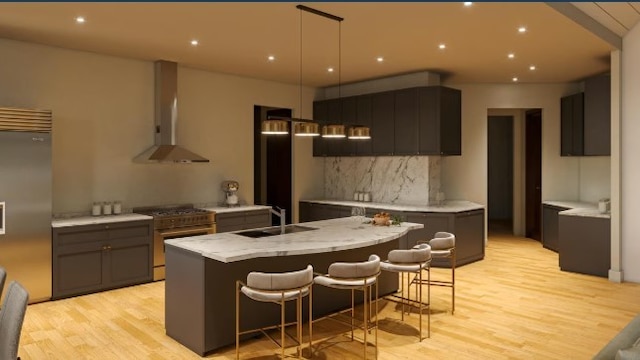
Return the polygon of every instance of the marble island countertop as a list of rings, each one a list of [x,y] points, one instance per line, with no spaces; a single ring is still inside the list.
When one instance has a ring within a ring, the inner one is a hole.
[[[365,247],[397,239],[405,234],[410,230],[423,228],[422,224],[404,222],[399,226],[376,226],[369,224],[364,224],[361,219],[349,217],[295,224],[318,229],[308,231],[257,238],[253,238],[239,235],[235,232],[212,234],[166,240],[165,244],[198,253],[205,257],[226,263],[261,257],[299,255],[337,251]]]
[[[414,205],[394,204],[370,202],[333,200],[300,200],[302,201],[322,204],[335,205],[354,207],[361,207],[379,209],[403,211],[426,212],[434,212],[455,213],[481,209],[486,207],[483,205],[463,200],[452,200],[446,201],[441,205]]]
[[[610,218],[610,212],[604,213],[599,212],[597,204],[587,202],[575,201],[550,200],[548,201],[543,201],[543,204],[559,207],[568,209],[560,212],[559,211],[559,215],[581,216],[601,218]]]
[[[72,226],[89,225],[104,224],[108,223],[154,219],[150,216],[133,213],[126,213],[128,214],[93,216],[84,216],[56,219],[52,220],[52,227],[56,228]]]

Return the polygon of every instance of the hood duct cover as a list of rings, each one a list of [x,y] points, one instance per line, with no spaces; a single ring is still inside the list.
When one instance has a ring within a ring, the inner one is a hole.
[[[186,149],[177,145],[175,139],[175,129],[177,122],[177,63],[163,60],[155,61],[155,140],[154,138],[155,145],[145,151],[141,154],[134,158],[134,162],[151,163],[167,162],[170,163],[191,163],[195,162],[204,163],[209,162],[209,160]]]

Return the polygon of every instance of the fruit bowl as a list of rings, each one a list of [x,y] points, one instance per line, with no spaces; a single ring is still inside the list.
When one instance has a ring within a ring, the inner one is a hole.
[[[382,212],[374,215],[372,220],[374,225],[381,225],[388,226],[390,223],[390,215],[387,213]]]

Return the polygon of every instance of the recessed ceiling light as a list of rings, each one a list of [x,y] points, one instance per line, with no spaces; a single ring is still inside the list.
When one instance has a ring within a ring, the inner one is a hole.
[[[447,46],[443,43],[442,43],[438,45],[439,49],[445,49],[446,47]]]
[[[190,42],[192,46],[197,46],[199,44],[198,40],[194,39],[192,40],[190,41],[192,42]]]
[[[268,56],[268,61],[269,61],[271,62],[275,60],[275,56],[271,55]]]
[[[77,18],[75,19],[77,23],[81,23],[79,24],[85,23],[85,18],[81,16],[77,16],[79,17],[75,17]]]
[[[466,5],[467,7],[472,5],[474,3],[470,2],[465,2],[463,3],[465,7]]]
[[[381,56],[380,56],[376,58],[376,61],[380,63],[384,61],[384,58]]]
[[[513,77],[512,80],[514,82],[518,82],[518,78],[517,77]]]
[[[533,71],[536,70],[536,66],[534,65],[530,65],[529,68],[529,70]]]
[[[521,33],[525,33],[527,31],[526,27],[522,26],[518,28],[518,32]]]
[[[515,58],[515,54],[513,53],[509,53],[508,56],[509,59],[511,59]]]
[[[334,68],[330,67],[326,70],[331,73],[332,72],[334,71]]]

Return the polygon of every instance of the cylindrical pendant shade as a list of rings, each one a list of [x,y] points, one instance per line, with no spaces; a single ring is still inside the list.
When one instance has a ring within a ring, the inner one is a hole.
[[[358,127],[353,127],[349,128],[348,133],[348,138],[351,139],[361,140],[366,139],[371,139],[370,133],[370,129],[368,127],[364,127],[356,126]]]
[[[346,136],[345,131],[345,126],[343,125],[325,125],[327,126],[323,126],[322,133],[322,137],[331,138],[343,138]]]
[[[318,136],[320,135],[319,130],[319,126],[317,123],[311,122],[298,122],[294,123],[294,132],[296,136]]]
[[[262,122],[261,130],[262,134],[273,135],[279,135],[288,134],[288,122],[283,120],[266,120]]]

